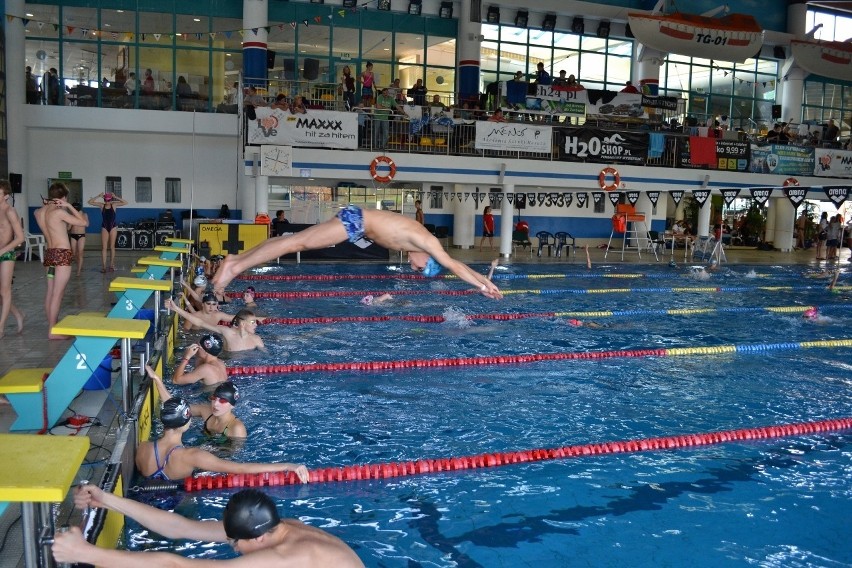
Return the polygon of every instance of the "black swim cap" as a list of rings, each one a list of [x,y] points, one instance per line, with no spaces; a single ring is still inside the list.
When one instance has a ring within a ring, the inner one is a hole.
[[[223,341],[220,335],[214,334],[209,334],[201,337],[199,344],[204,351],[214,356],[218,356],[221,352],[223,348]]]
[[[160,415],[161,422],[163,423],[164,427],[173,429],[180,428],[187,424],[190,420],[191,416],[191,412],[190,407],[186,400],[180,397],[173,397],[162,404]]]
[[[235,385],[232,382],[228,381],[217,386],[213,393],[213,397],[221,398],[228,401],[230,404],[235,405],[240,398],[239,392]]]
[[[202,303],[206,303],[210,302],[213,303],[215,302],[218,306],[218,301],[216,297],[213,293],[207,292],[202,297]]]
[[[238,492],[231,497],[225,508],[223,516],[224,531],[229,539],[254,539],[266,533],[279,524],[280,520],[275,504],[272,499],[262,492],[254,489],[247,489]]]

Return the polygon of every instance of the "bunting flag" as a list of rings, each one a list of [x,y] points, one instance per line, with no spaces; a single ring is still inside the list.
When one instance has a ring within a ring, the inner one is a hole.
[[[309,23],[307,19],[306,19],[302,21],[303,25],[306,27],[310,26],[309,25]]]
[[[506,198],[509,204],[512,204],[514,200],[514,193],[506,193]]]
[[[582,208],[587,207],[588,203],[588,193],[584,192],[577,192],[576,196],[578,203],[578,208]]]
[[[556,200],[556,204],[559,208],[560,207],[564,206],[566,196],[570,196],[570,194],[565,194],[561,193],[557,195]]]
[[[254,27],[256,28],[251,28],[252,33],[256,36],[259,28]]]
[[[37,23],[37,26],[39,30],[42,30],[45,24],[45,23],[40,21],[40,22]]]
[[[470,192],[464,192],[464,200],[467,201],[471,195]],[[476,201],[476,198],[475,199]]]
[[[548,196],[548,194],[544,193],[538,193],[537,196],[537,200],[539,205],[545,205],[549,206],[553,203],[548,202],[550,203],[545,204],[545,201]]]
[[[824,186],[824,191],[827,197],[839,208],[841,205],[848,197],[849,186]]]
[[[475,207],[477,208],[479,207],[480,197],[481,194],[477,191],[478,192],[473,193],[474,203],[475,201]]]
[[[461,204],[462,198],[462,192],[457,192],[455,194],[457,199]]]
[[[297,23],[295,21],[291,21],[290,24],[291,28],[295,30]]]
[[[449,192],[444,192],[443,194],[444,200],[447,200],[449,195],[450,195]]]
[[[338,14],[341,18],[345,17],[345,10],[340,10],[339,9]]]
[[[638,201],[640,193],[639,191],[628,191],[627,194],[627,199],[630,204],[634,206],[635,206]]]
[[[501,207],[502,205],[503,196],[504,196],[503,192],[500,192],[491,194],[492,196],[496,196],[496,201],[497,207]]]
[[[160,39],[162,34],[158,33],[153,34],[155,41],[159,42]]]
[[[699,208],[703,207],[704,203],[706,202],[709,197],[711,193],[709,189],[698,189],[692,191],[693,197],[699,205]]]
[[[615,207],[619,204],[621,197],[621,192],[609,192],[609,199],[613,206]]]
[[[773,190],[771,187],[759,188],[754,187],[750,188],[751,196],[759,205],[763,206],[768,200]]]
[[[602,203],[604,197],[604,193],[595,191],[596,192],[592,192],[592,197],[593,201],[596,205]]]
[[[721,191],[725,205],[729,208],[738,195],[741,189],[722,189]]]
[[[569,192],[564,194],[564,198],[565,206],[569,208],[571,204],[573,199],[573,194]],[[576,194],[578,195],[578,202],[580,198],[580,194]],[[581,194],[583,195],[583,199],[585,200],[585,194]]]
[[[68,35],[74,34],[73,33],[76,27],[69,26],[66,29]]]
[[[22,21],[24,27],[28,26],[30,19],[23,18]]]
[[[682,199],[684,194],[684,190],[674,190],[670,192],[670,194],[676,207],[678,206]]]
[[[799,187],[789,186],[784,189],[786,195],[790,201],[796,209],[804,200],[806,195],[809,188],[805,187]]]
[[[315,15],[314,20],[317,24],[320,24],[322,21],[322,17],[320,16],[316,16]]]
[[[647,194],[649,200],[652,204],[653,207],[656,208],[661,192],[659,191],[648,191]]]
[[[81,35],[84,37],[88,35],[89,29],[87,28],[82,28],[81,31]]]
[[[211,39],[215,40],[216,38],[217,32],[211,32],[210,35]]]
[[[537,194],[529,192],[531,193],[527,193],[527,204],[531,207],[535,206],[536,204],[536,195]]]

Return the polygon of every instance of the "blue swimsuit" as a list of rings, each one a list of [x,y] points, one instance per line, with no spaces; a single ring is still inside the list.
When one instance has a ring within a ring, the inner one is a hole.
[[[354,244],[360,248],[367,248],[373,242],[365,237],[363,214],[362,210],[357,206],[351,204],[339,211],[337,217],[342,223],[347,233],[349,242]]]
[[[155,462],[157,466],[157,470],[147,478],[151,479],[163,480],[167,481],[171,479],[168,476],[164,471],[167,466],[172,453],[178,448],[182,448],[185,446],[179,445],[174,447],[168,451],[162,464],[160,464],[158,448],[157,442],[154,442],[154,450]]]

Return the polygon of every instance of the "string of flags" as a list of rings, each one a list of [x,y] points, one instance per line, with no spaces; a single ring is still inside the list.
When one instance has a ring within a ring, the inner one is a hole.
[[[205,32],[177,33],[167,33],[145,32],[139,33],[139,38],[143,41],[152,36],[158,43],[161,39],[170,40],[174,37],[184,40],[194,39],[200,41],[206,36],[213,40],[220,36],[230,39],[236,35],[243,39],[248,33],[256,36],[262,28],[267,34],[275,28],[282,32],[288,27],[294,31],[300,24],[307,28],[312,24],[321,25],[325,20],[332,21],[336,18],[343,19],[349,15],[368,10],[371,4],[375,4],[379,0],[372,0],[362,4],[347,8],[331,7],[330,13],[325,16],[318,15],[310,18],[260,27]],[[83,26],[62,26],[57,23],[34,20],[29,18],[6,14],[7,23],[11,23],[18,18],[25,28],[34,22],[40,32],[46,27],[57,33],[62,27],[68,36],[78,33],[83,37],[133,41],[136,35],[134,31],[101,30]]]

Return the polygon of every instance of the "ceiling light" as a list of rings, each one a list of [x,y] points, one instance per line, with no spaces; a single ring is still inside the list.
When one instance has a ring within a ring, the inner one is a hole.
[[[34,17],[34,14],[30,13],[26,13],[26,16],[31,18]]]
[[[193,21],[195,22],[199,22],[202,20],[199,18],[193,18]]]

